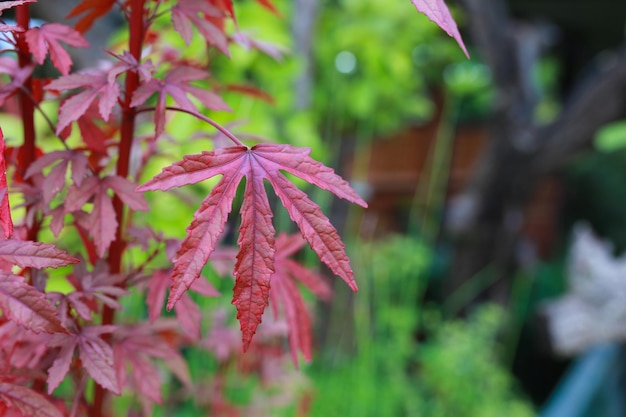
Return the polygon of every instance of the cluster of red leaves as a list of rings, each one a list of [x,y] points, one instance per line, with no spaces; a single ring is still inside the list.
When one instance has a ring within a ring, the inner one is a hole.
[[[248,412],[229,404],[223,391],[228,367],[234,364],[241,373],[258,373],[265,384],[275,380],[284,367],[266,365],[283,359],[284,351],[274,336],[288,337],[293,362],[297,365],[300,351],[307,361],[312,355],[311,316],[299,288],[300,283],[320,299],[328,300],[332,293],[324,278],[290,258],[307,242],[320,259],[355,291],[357,287],[344,246],[336,230],[314,202],[285,177],[285,172],[366,208],[366,202],[331,169],[309,157],[311,150],[276,144],[244,145],[237,137],[205,115],[206,111],[230,111],[218,91],[236,91],[269,101],[267,94],[251,86],[223,86],[207,84],[209,62],[193,61],[163,43],[159,34],[150,31],[151,24],[165,14],[186,44],[199,35],[208,46],[228,56],[231,43],[260,50],[279,60],[281,49],[248,36],[237,26],[232,0],[82,0],[67,16],[79,19],[74,28],[56,22],[29,27],[27,6],[36,0],[1,1],[0,12],[17,7],[18,25],[0,24],[0,36],[13,47],[19,59],[1,55],[0,105],[20,109],[26,132],[23,146],[7,148],[0,130],[0,370],[0,415],[57,417],[67,415],[102,415],[104,390],[117,394],[127,389],[138,396],[145,414],[149,414],[153,403],[160,403],[163,365],[191,392],[191,378],[180,349],[190,345],[212,352],[221,365],[210,388],[211,400],[207,408],[216,415],[244,415]],[[132,213],[151,209],[142,192],[190,185],[218,176],[222,177],[197,210],[182,242],[165,238],[134,219]],[[212,125],[230,145],[184,157],[141,186],[135,182],[148,160],[158,152],[157,141],[165,136],[168,112],[180,111]],[[110,65],[72,73],[72,59],[65,47],[88,47],[82,34],[117,6],[130,22],[129,50],[113,53]],[[203,297],[218,297],[218,291],[200,275],[208,261],[217,269],[229,264],[235,279],[232,302],[236,307],[242,338],[218,320],[203,332],[203,312],[188,293],[189,289]],[[443,28],[465,49],[451,15],[441,0],[412,0],[417,7]],[[237,250],[219,246],[239,185],[245,177]],[[148,320],[144,322],[113,320],[130,288],[145,296]],[[300,230],[300,235],[275,235],[267,182]],[[47,120],[60,149],[46,153],[37,147],[32,119],[36,110]],[[56,237],[71,234],[82,243],[83,251],[74,248],[73,256],[50,244],[35,241],[41,227],[48,227]],[[73,288],[65,293],[46,291],[47,268],[67,267],[64,279]],[[16,190],[22,194],[23,221],[13,224],[9,196]],[[32,78],[36,67],[48,59],[61,75],[54,79]],[[151,111],[154,129],[147,137],[137,137],[133,126]],[[135,264],[121,262],[125,249],[140,246],[147,258]],[[39,106],[44,98],[59,102],[56,124]],[[58,401],[52,394],[67,380],[74,386],[73,397]],[[168,309],[175,309],[176,320],[160,318],[169,287]],[[85,393],[88,377],[97,383],[92,404]],[[256,0],[261,6],[278,15],[278,9],[268,0]],[[143,42],[151,42],[152,57],[141,56]],[[227,19],[235,21],[235,34],[224,30]],[[166,252],[174,266],[163,266],[162,252]],[[263,318],[271,324],[257,329]],[[19,105],[12,104],[15,95],[20,95]],[[13,173],[12,181],[7,180],[6,169]],[[128,154],[136,153],[133,167]],[[264,312],[271,303],[273,316]]]

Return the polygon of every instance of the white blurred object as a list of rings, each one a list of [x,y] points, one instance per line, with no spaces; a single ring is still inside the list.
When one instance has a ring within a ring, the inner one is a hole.
[[[612,254],[613,248],[611,244],[596,237],[588,225],[580,223],[575,226],[569,255],[567,276],[569,291],[561,298],[548,302],[541,309],[547,319],[547,326],[551,344],[555,353],[564,356],[572,356],[584,351],[595,344],[605,341],[619,341],[626,340],[626,255],[615,258]]]

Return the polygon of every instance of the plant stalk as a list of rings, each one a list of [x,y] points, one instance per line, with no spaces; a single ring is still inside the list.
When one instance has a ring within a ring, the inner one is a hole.
[[[124,100],[122,102],[122,116],[116,173],[120,177],[126,178],[129,174],[130,156],[132,148],[135,129],[136,110],[130,105],[133,94],[140,84],[139,74],[135,71],[126,72]],[[145,0],[130,0],[129,37],[129,52],[139,62],[141,58],[145,29],[143,16]],[[117,274],[121,272],[121,263],[126,244],[123,235],[125,207],[120,198],[114,194],[113,204],[118,225],[115,239],[110,246],[108,263],[110,274]],[[103,387],[97,384],[94,392],[93,417],[102,417],[106,393]],[[113,324],[115,311],[104,304],[102,316],[102,325],[108,325]]]
[[[18,94],[20,113],[23,129],[23,134],[24,142],[20,150],[18,169],[19,174],[23,177],[31,163],[35,162],[36,156],[36,136],[34,120],[35,108],[35,104],[31,99],[33,88],[32,77],[28,77],[24,83]],[[30,23],[30,11],[29,4],[24,4],[16,7],[16,18],[17,24],[25,31],[16,35],[18,62],[19,68],[25,68],[33,64],[31,55],[24,34],[28,30]],[[35,219],[33,223],[27,230],[27,240],[36,241],[40,225],[38,219]],[[32,207],[26,207],[27,212]]]

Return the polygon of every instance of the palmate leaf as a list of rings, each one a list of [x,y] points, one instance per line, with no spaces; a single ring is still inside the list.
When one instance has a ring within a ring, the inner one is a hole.
[[[149,207],[143,196],[135,192],[133,183],[123,177],[115,176],[107,176],[103,178],[92,176],[81,182],[81,186],[74,186],[69,189],[65,204],[65,212],[77,212],[93,197],[93,209],[89,215],[89,234],[93,238],[99,256],[103,256],[113,240],[118,226],[113,205],[113,201],[107,190],[111,189],[127,205],[134,210],[141,211],[147,211]]]
[[[56,79],[45,86],[45,90],[60,92],[81,89],[78,93],[72,95],[66,100],[63,103],[59,109],[59,118],[56,130],[58,135],[74,121],[78,120],[81,116],[87,112],[91,104],[97,101],[99,113],[103,120],[108,120],[113,108],[117,102],[120,92],[119,87],[114,78],[111,81],[107,72],[96,70],[92,70],[79,73],[70,74]]]
[[[114,366],[113,348],[100,337],[104,334],[115,332],[116,327],[109,325],[85,326],[77,333],[55,334],[49,345],[61,347],[61,351],[48,371],[48,392],[52,393],[68,372],[76,349],[78,349],[78,356],[84,369],[96,382],[106,389],[119,395],[120,391]]]
[[[188,45],[193,37],[193,31],[192,27],[195,26],[199,33],[209,44],[213,45],[226,55],[229,56],[228,43],[223,27],[216,23],[220,21],[225,15],[224,11],[205,0],[178,0],[172,8],[172,23],[174,28],[181,36]]]
[[[269,181],[293,221],[297,223],[305,239],[323,262],[356,292],[357,288],[345,249],[338,233],[317,205],[308,199],[307,195],[292,184],[280,171],[286,171],[338,196],[365,207],[366,203],[349,185],[331,169],[309,157],[310,150],[286,145],[258,144],[250,148],[243,146],[236,146],[185,156],[183,160],[167,167],[150,181],[139,187],[138,191],[163,190],[198,182],[222,174],[221,179],[196,212],[193,221],[187,230],[187,235],[175,258],[168,308],[170,310],[198,277],[214,249],[222,233],[240,182],[246,176],[243,205],[241,210],[242,220],[238,242],[240,247],[234,272],[236,279],[232,303],[236,305],[244,342],[244,350],[248,347],[268,303],[271,277],[274,272],[275,232],[271,221],[272,213],[265,191],[264,179]]]
[[[36,62],[40,64],[44,63],[45,57],[49,54],[53,65],[64,75],[68,75],[72,64],[72,60],[68,52],[58,43],[61,41],[71,46],[78,47],[88,47],[89,43],[79,32],[65,25],[57,23],[47,23],[39,27],[31,28],[26,32],[25,36],[29,49],[33,55]]]

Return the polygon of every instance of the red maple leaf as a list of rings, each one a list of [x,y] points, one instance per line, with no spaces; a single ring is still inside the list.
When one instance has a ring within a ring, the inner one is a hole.
[[[59,41],[75,47],[88,47],[89,43],[79,32],[65,25],[57,23],[47,23],[39,27],[31,28],[25,34],[25,38],[29,48],[35,59],[39,64],[43,64],[46,56],[49,52],[53,65],[64,75],[68,74],[72,65],[72,60],[69,54],[61,45]]]
[[[109,12],[115,4],[117,0],[84,0],[71,10],[67,17],[68,19],[83,14],[83,15],[78,21],[75,26],[76,30],[84,34],[93,24],[95,20]]]
[[[167,332],[175,329],[167,329],[168,323],[162,322],[155,325],[142,324],[123,327],[116,332],[114,344],[115,367],[119,386],[123,388],[127,385],[127,362],[130,366],[130,380],[132,388],[153,402],[161,403],[161,388],[163,383],[160,372],[153,362],[154,359],[163,359],[180,380],[188,387],[191,382],[189,372],[185,361],[176,349],[167,342]],[[177,323],[172,324],[177,327]]]
[[[83,181],[79,186],[74,186],[69,189],[65,204],[66,213],[80,211],[84,204],[93,199],[93,209],[87,218],[90,224],[88,230],[90,235],[94,240],[98,255],[102,257],[115,237],[118,224],[113,206],[113,201],[107,190],[112,189],[123,202],[134,210],[147,211],[149,207],[144,197],[136,192],[133,183],[123,177],[115,176],[109,176],[102,178],[92,176]]]
[[[77,333],[61,334],[55,334],[50,342],[50,346],[61,347],[60,351],[52,365],[48,370],[48,392],[51,393],[63,380],[69,370],[74,356],[74,352],[77,347],[82,366],[95,381],[103,387],[119,395],[120,390],[113,364],[114,360],[113,350],[109,344],[102,339],[100,335],[115,332],[116,326],[84,326]]]
[[[56,131],[59,135],[71,122],[75,121],[85,113],[93,102],[98,98],[99,108],[99,112],[103,120],[108,120],[113,107],[116,103],[120,93],[119,86],[114,78],[111,82],[107,72],[99,71],[85,71],[85,72],[67,75],[54,80],[43,88],[47,90],[60,91],[66,91],[81,88],[81,91],[73,95],[63,102],[59,110],[59,119]]]
[[[295,283],[299,282],[303,284],[320,299],[327,300],[332,296],[332,290],[324,278],[301,265],[288,257],[294,254],[301,249],[305,242],[299,235],[288,236],[282,233],[276,240],[275,271],[271,278],[270,298],[274,306],[282,305],[289,330],[288,336],[292,358],[295,365],[298,365],[297,355],[300,350],[307,361],[311,360],[312,330],[311,317]]]
[[[172,9],[172,21],[174,28],[189,45],[193,35],[192,25],[195,26],[208,43],[217,47],[225,55],[229,56],[227,37],[223,29],[215,24],[213,19],[218,18],[223,18],[225,14],[222,10],[212,5],[207,0],[179,0]]]
[[[71,161],[71,177],[74,184],[80,186],[87,172],[88,160],[84,153],[66,150],[60,151],[53,151],[42,156],[29,166],[24,178],[28,178],[38,173],[41,173],[45,167],[57,162],[45,177],[41,184],[41,188],[44,204],[49,204],[52,199],[66,184],[66,171]]]
[[[222,174],[221,179],[196,212],[185,239],[175,258],[168,308],[172,309],[176,302],[199,276],[221,235],[239,183],[246,176],[246,184],[241,212],[242,220],[238,242],[240,249],[234,271],[236,279],[232,303],[236,305],[243,335],[244,349],[248,347],[268,303],[271,277],[275,271],[274,260],[275,247],[274,236],[275,232],[271,221],[272,213],[264,187],[264,179],[268,180],[292,219],[299,227],[303,236],[321,260],[353,289],[357,289],[344,245],[338,233],[317,205],[310,200],[307,195],[292,184],[279,170],[284,170],[340,197],[365,207],[368,206],[349,185],[331,169],[309,157],[310,149],[296,148],[289,145],[257,144],[251,148],[239,146],[218,149],[200,154],[185,156],[183,160],[167,167],[150,181],[139,187],[137,191],[162,190],[194,183]]]
[[[122,55],[107,51],[110,55],[119,61],[108,71],[109,82],[113,83],[116,77],[125,72],[136,71],[139,75],[141,80],[145,82],[151,79],[154,66],[151,60],[140,63],[130,52],[124,51]]]
[[[230,107],[216,94],[210,91],[191,85],[190,82],[208,78],[208,72],[196,68],[187,66],[175,67],[175,68],[167,74],[163,80],[153,78],[141,85],[135,92],[132,99],[131,106],[135,107],[141,105],[153,94],[158,93],[157,105],[154,113],[155,129],[155,135],[158,136],[164,131],[166,103],[166,95],[171,96],[178,105],[183,109],[193,113],[197,113],[197,106],[188,98],[188,94],[196,98],[206,107],[213,110],[221,110],[230,111]]]
[[[97,262],[92,271],[87,271],[84,261],[74,267],[74,271],[68,278],[71,284],[75,287],[76,291],[68,294],[70,300],[74,305],[78,302],[92,302],[97,299],[112,309],[121,309],[122,307],[117,300],[121,297],[130,293],[120,286],[125,279],[125,276],[118,274],[111,274],[107,263],[102,261]],[[97,309],[97,306],[92,309]]]
[[[8,186],[6,174],[6,164],[4,155],[5,147],[4,136],[0,128],[0,223],[1,231],[5,238],[9,238],[13,233],[13,226],[8,195]]]

